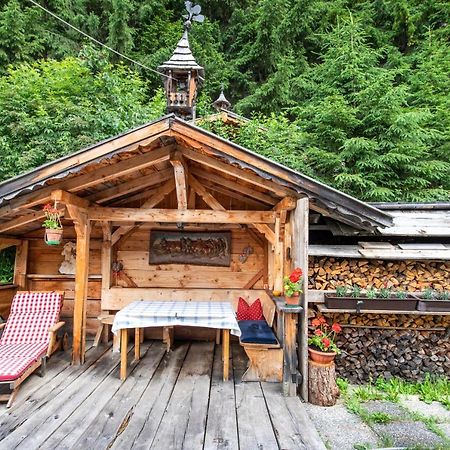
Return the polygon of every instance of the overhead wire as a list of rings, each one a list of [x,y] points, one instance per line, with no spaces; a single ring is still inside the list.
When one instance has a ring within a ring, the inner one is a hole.
[[[167,75],[145,65],[123,54],[111,47],[105,44],[93,37],[89,35],[80,29],[71,24],[54,13],[33,0],[28,0],[28,1],[56,19],[84,36],[89,39],[93,42],[103,47],[124,59],[146,70],[159,74],[159,75],[168,78],[172,78]]]

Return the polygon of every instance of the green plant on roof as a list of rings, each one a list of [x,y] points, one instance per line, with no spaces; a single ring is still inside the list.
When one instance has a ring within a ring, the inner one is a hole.
[[[445,301],[450,300],[450,291],[441,290],[436,292],[436,299],[440,300],[444,300]]]
[[[361,296],[361,288],[359,286],[355,285],[353,286],[352,287],[351,295],[353,298],[357,298]]]
[[[377,291],[376,289],[372,287],[373,288],[367,289],[366,293],[366,297],[369,299],[375,299],[377,296]]]
[[[345,297],[347,294],[347,290],[346,286],[337,286],[336,289],[336,296],[339,297]]]
[[[435,292],[430,286],[423,291],[422,297],[423,299],[430,300],[434,299],[435,295]]]

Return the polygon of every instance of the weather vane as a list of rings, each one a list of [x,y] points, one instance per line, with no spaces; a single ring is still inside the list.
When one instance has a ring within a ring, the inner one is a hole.
[[[201,6],[197,4],[198,5],[192,5],[194,4],[190,1],[185,1],[185,7],[188,14],[182,16],[186,20],[184,24],[185,30],[189,30],[192,24],[192,20],[200,23],[204,22],[205,16],[199,13],[201,13]]]

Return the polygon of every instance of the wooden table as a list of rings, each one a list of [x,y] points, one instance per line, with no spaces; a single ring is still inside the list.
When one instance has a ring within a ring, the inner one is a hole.
[[[140,360],[140,347],[142,330],[147,327],[163,327],[163,337],[168,346],[168,351],[173,340],[173,327],[177,325],[212,328],[222,332],[222,339],[223,377],[224,381],[229,380],[230,333],[240,336],[240,330],[230,303],[226,302],[174,302],[170,301],[164,302],[138,301],[130,304],[116,314],[113,325],[113,333],[120,332],[121,363],[120,372],[121,381],[127,378],[128,328],[135,328],[135,361]]]

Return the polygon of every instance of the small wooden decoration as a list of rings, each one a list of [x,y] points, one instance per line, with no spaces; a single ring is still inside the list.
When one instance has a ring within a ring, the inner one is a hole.
[[[68,274],[72,275],[75,274],[76,268],[76,244],[73,242],[67,242],[64,246],[61,253],[64,257],[64,261],[61,264],[59,268],[59,274]]]

